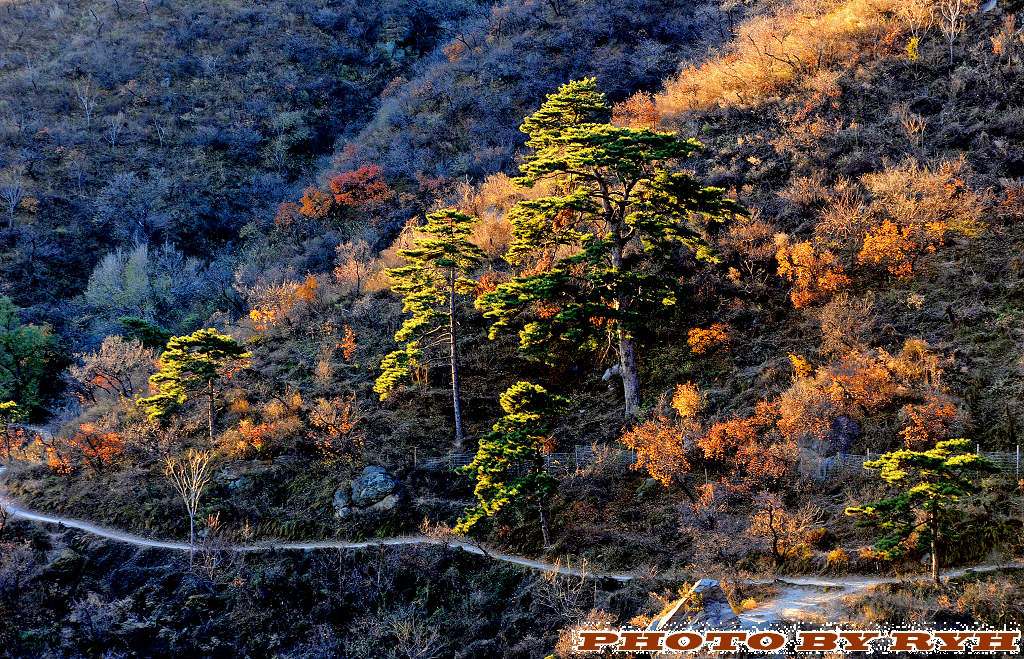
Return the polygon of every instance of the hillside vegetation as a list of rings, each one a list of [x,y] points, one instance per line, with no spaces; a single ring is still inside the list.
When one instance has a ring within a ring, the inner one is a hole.
[[[218,543],[268,538],[363,538],[452,529],[506,550],[658,576],[622,590],[600,582],[527,578],[441,554],[403,556],[376,568],[339,557],[337,571],[371,587],[370,600],[347,590],[275,642],[260,632],[237,643],[287,656],[377,656],[358,637],[416,639],[407,656],[566,655],[566,631],[577,624],[644,624],[695,577],[719,577],[738,603],[772,596],[744,582],[749,575],[810,572],[910,574],[1021,556],[1022,475],[984,459],[1017,448],[1022,401],[1024,156],[1024,35],[1013,2],[979,7],[965,0],[828,0],[698,6],[648,0],[375,5],[364,17],[354,5],[192,8],[166,3],[76,9],[21,3],[0,11],[81,39],[81,53],[127,53],[105,72],[97,54],[66,74],[72,51],[33,28],[33,59],[13,46],[0,73],[9,115],[7,168],[28,190],[11,211],[0,333],[0,396],[8,490],[28,504],[160,537],[184,538],[198,525],[197,567],[156,553],[131,559],[181,578],[160,597],[196,602],[192,581],[215,593],[202,606],[253,631],[256,605],[282,573],[311,574],[310,593],[337,577],[318,558],[278,557],[256,562],[253,581],[215,551]],[[1019,612],[993,603],[1020,586],[1013,573],[941,586],[887,586],[848,604],[850,622],[1018,621]],[[47,614],[41,606],[22,624],[18,657],[44,647],[62,657],[85,651],[45,640],[44,629],[63,625],[77,641],[82,613]],[[191,520],[168,472],[187,457],[207,468]],[[9,608],[31,600],[53,576],[53,564],[0,593]],[[19,526],[1,532],[23,561],[40,561],[40,542]],[[459,616],[499,603],[477,583],[499,579],[509,614],[501,620]],[[74,89],[95,84],[97,107],[88,119]],[[96,652],[125,645],[119,630],[93,641]],[[127,597],[116,583],[102,583],[107,608]],[[140,43],[148,32],[162,34],[173,55]],[[78,171],[61,164],[73,148],[89,154]],[[426,583],[403,560],[445,575]],[[436,639],[451,634],[467,644],[458,652]],[[54,434],[18,424],[45,421]]]

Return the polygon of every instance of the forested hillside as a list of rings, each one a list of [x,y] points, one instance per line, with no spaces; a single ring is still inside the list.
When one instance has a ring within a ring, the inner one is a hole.
[[[774,588],[749,579],[784,574],[922,575],[933,580],[848,598],[834,622],[894,626],[957,622],[1020,625],[1019,574],[999,572],[939,583],[944,568],[1020,560],[1022,544],[1019,416],[1023,391],[1024,43],[1019,2],[814,0],[761,3],[606,0],[264,3],[171,1],[0,2],[0,385],[0,486],[27,507],[191,545],[195,551],[114,549],[75,532],[45,533],[25,520],[0,522],[0,619],[20,614],[0,637],[0,656],[375,656],[418,657],[568,656],[568,631],[581,625],[645,625],[698,578],[719,578],[738,611],[771,603]],[[264,541],[383,538],[411,534],[453,538],[594,570],[630,571],[633,582],[524,574],[446,550],[382,548],[351,555],[241,557],[230,546]],[[194,639],[183,632],[202,617],[210,626]]]

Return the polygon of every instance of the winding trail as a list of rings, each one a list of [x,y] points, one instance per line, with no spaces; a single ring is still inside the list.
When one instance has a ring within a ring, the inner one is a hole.
[[[460,549],[468,553],[541,571],[554,572],[567,576],[605,578],[623,582],[635,579],[636,575],[628,573],[609,573],[533,560],[528,558],[490,550],[482,546],[463,539],[414,535],[362,541],[331,540],[303,542],[271,541],[220,546],[219,550],[246,553],[293,550],[304,551],[332,549],[351,550],[395,546],[432,545]],[[0,482],[0,504],[11,517],[78,530],[99,537],[140,547],[184,551],[193,549],[188,543],[157,540],[77,519],[37,512],[24,507],[3,494],[3,488]],[[1,478],[7,467],[0,467]]]
[[[883,577],[868,575],[845,575],[832,578],[811,576],[782,577],[747,581],[751,585],[775,585],[779,590],[774,597],[741,614],[742,621],[753,625],[767,624],[785,620],[821,619],[832,621],[837,619],[842,598],[873,586],[924,579],[929,577]],[[401,546],[430,545],[457,549],[479,556],[540,571],[555,572],[564,576],[603,578],[623,583],[639,578],[638,574],[604,572],[541,561],[491,550],[463,539],[415,535],[355,542],[338,540],[303,542],[270,541],[222,546],[219,550],[247,553],[294,550],[309,551],[330,549],[351,550]],[[157,540],[81,520],[36,512],[22,506],[3,495],[3,486],[0,482],[0,504],[11,517],[78,530],[98,537],[139,547],[184,551],[192,549],[188,543]],[[1024,568],[1019,562],[947,570],[942,573],[943,578],[958,577],[967,574],[1020,568]],[[7,468],[0,466],[0,480]]]

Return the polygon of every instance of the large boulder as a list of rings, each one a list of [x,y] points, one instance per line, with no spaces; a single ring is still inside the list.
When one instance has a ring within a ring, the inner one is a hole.
[[[384,467],[378,466],[367,466],[359,477],[353,480],[351,485],[352,497],[352,503],[356,506],[361,508],[370,506],[384,499],[398,490],[398,482],[389,475]]]
[[[339,488],[335,493],[332,501],[336,517],[342,518],[354,513],[383,512],[394,508],[402,501],[403,491],[401,483],[388,474],[384,467],[371,465],[366,467],[361,474],[348,485]]]

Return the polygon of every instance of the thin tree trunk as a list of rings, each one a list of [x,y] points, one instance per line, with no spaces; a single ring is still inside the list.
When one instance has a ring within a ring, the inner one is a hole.
[[[449,278],[449,322],[450,344],[450,354],[455,432],[455,443],[457,449],[461,449],[464,442],[464,433],[463,429],[460,396],[456,319],[456,305],[454,283],[454,269]]]
[[[190,558],[190,567],[192,566],[194,557],[194,513],[190,512],[189,516],[190,522],[189,548]]]
[[[550,530],[547,516],[546,507],[542,498],[539,502],[539,508],[541,527],[544,547],[546,548],[551,546]]]
[[[938,522],[937,509],[933,509],[932,514],[931,563],[931,569],[932,577],[937,585],[941,585],[939,566],[940,566],[939,555],[938,530]]]

